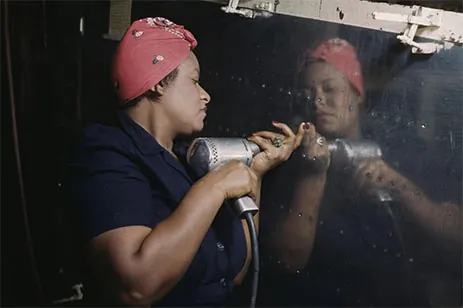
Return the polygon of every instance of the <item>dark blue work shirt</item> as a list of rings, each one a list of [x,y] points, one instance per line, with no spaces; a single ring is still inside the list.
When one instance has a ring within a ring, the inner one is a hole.
[[[98,123],[88,125],[84,130],[76,155],[70,165],[70,192],[76,213],[76,224],[79,232],[88,240],[109,230],[127,226],[145,226],[152,228],[165,219],[174,211],[194,182],[194,177],[184,163],[184,156],[177,160],[166,150],[146,131],[123,112],[119,112],[116,123],[111,125]],[[223,206],[215,218],[189,268],[177,285],[157,304],[161,306],[180,305],[225,305],[233,286],[232,281],[244,265],[246,254],[246,244],[242,222],[231,211],[228,207]],[[178,154],[185,154],[185,147],[178,147]]]

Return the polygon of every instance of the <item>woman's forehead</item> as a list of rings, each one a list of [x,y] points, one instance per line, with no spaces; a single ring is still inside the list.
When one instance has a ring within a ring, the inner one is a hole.
[[[198,71],[199,73],[199,68],[200,68],[198,59],[197,58],[192,51],[190,53],[187,58],[183,61],[179,67],[179,69],[185,73],[190,73]]]
[[[313,82],[317,83],[330,81],[335,80],[333,81],[340,80],[347,80],[343,73],[339,71],[332,66],[328,63],[324,62],[315,62],[309,65],[308,65],[304,75],[304,82]]]

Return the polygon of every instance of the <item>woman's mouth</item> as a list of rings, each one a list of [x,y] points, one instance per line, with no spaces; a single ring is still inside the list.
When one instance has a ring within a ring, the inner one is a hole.
[[[333,115],[329,113],[321,112],[317,112],[316,114],[316,118],[322,120],[320,119],[325,119],[329,117],[332,117]]]

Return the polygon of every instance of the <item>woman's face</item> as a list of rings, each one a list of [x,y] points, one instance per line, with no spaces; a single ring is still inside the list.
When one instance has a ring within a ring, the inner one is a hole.
[[[166,87],[166,91],[162,98],[165,103],[165,110],[166,114],[169,118],[171,124],[179,134],[185,134],[189,135],[202,130],[204,125],[204,120],[206,116],[207,106],[210,100],[210,95],[199,85],[200,69],[198,61],[194,53],[190,52],[187,58],[181,64],[178,69],[178,76]]]
[[[318,132],[323,135],[342,136],[346,134],[357,124],[359,107],[362,100],[358,93],[354,90],[349,81],[344,74],[336,69],[328,63],[323,61],[318,61],[309,65],[302,78],[302,89],[303,93],[309,102],[309,109],[310,115],[313,120]]]

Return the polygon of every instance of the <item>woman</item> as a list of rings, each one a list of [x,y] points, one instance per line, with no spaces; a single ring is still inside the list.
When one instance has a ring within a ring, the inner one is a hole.
[[[189,31],[163,17],[139,19],[130,26],[117,48],[113,61],[112,79],[122,107],[115,124],[92,124],[85,129],[75,160],[71,163],[72,180],[71,189],[77,211],[80,230],[85,236],[85,252],[94,280],[85,285],[87,295],[95,289],[100,298],[98,304],[158,305],[162,306],[179,305],[224,305],[234,285],[242,281],[251,260],[249,236],[246,225],[232,214],[230,210],[222,205],[226,199],[250,194],[259,203],[261,177],[269,170],[287,159],[302,140],[304,131],[302,123],[297,136],[284,124],[274,122],[274,126],[282,130],[284,135],[271,132],[259,132],[249,138],[264,150],[254,158],[251,168],[234,160],[212,171],[198,180],[185,163],[185,148],[175,146],[175,138],[202,131],[210,96],[199,84],[199,63],[193,51],[198,43]],[[273,144],[275,136],[284,141]]]
[[[308,101],[313,122],[303,142],[303,162],[297,165],[298,182],[289,212],[284,213],[265,242],[271,253],[273,260],[279,260],[278,268],[287,273],[300,273],[298,282],[290,286],[291,291],[286,302],[280,304],[345,306],[350,305],[422,305],[423,294],[416,295],[411,284],[409,270],[414,266],[413,258],[406,249],[415,241],[402,227],[419,226],[422,240],[428,242],[430,238],[435,239],[441,249],[448,249],[456,256],[461,249],[460,209],[452,203],[438,203],[431,200],[413,183],[392,168],[381,159],[365,161],[341,173],[330,169],[331,157],[327,141],[335,138],[362,139],[359,117],[365,95],[360,65],[354,48],[347,41],[337,38],[322,43],[317,48],[304,54],[299,65],[299,85]],[[376,199],[379,190],[386,190],[393,196],[394,213],[388,211],[392,208],[382,206]],[[404,218],[406,225],[398,226],[396,217]],[[427,256],[419,255],[422,260]]]

